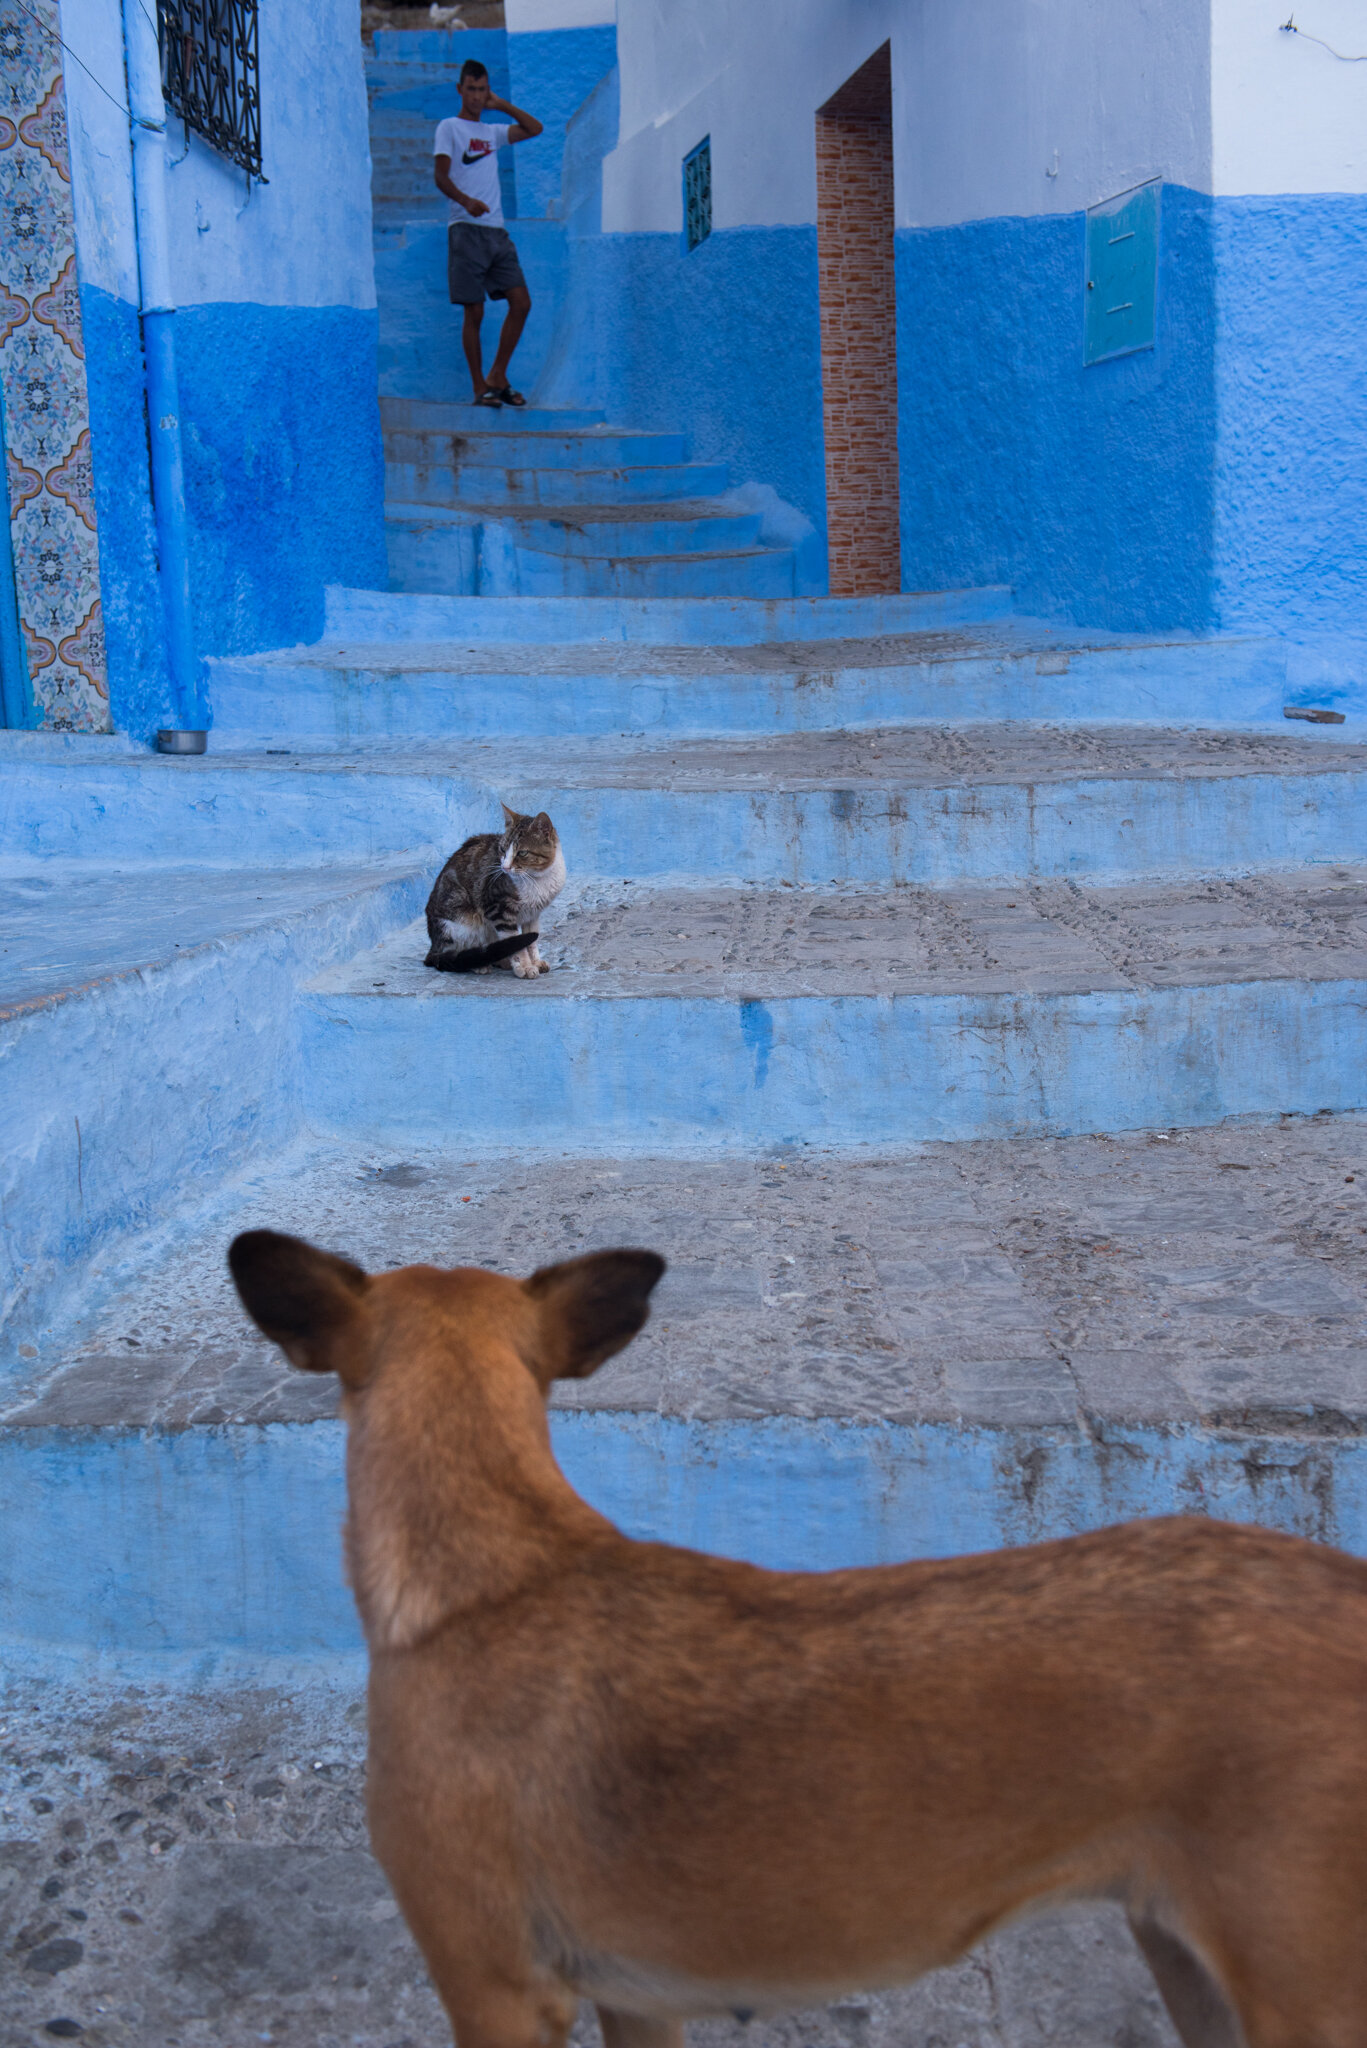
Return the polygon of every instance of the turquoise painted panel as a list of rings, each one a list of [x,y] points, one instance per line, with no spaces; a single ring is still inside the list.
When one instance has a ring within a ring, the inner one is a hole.
[[[1085,309],[1085,361],[1090,364],[1155,346],[1158,239],[1161,181],[1156,179],[1087,210]]]

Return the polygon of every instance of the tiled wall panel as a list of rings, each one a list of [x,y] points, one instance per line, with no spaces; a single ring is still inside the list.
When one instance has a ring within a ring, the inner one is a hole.
[[[84,346],[77,275],[58,6],[50,0],[0,0],[0,388],[3,394],[11,537],[20,620],[34,700],[43,726],[67,730],[110,729]]]

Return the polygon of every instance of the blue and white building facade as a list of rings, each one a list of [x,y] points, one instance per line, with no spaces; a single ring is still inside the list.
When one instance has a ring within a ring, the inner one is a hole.
[[[367,117],[357,9],[343,0],[297,0],[259,10],[263,180],[253,180],[173,115],[168,119],[165,181],[195,637],[200,653],[251,649],[315,637],[321,624],[324,583],[383,578],[382,469],[376,402],[376,317],[371,246]],[[70,137],[70,186],[87,385],[110,721],[140,737],[175,719],[168,689],[150,478],[123,14],[118,0],[64,0],[44,34],[62,66]],[[28,722],[45,722],[40,678]],[[77,722],[99,725],[96,706]],[[28,15],[8,0],[5,15]]]
[[[1349,0],[1324,0],[1289,33],[1282,8],[1239,0],[1163,0],[1147,8],[1082,0],[970,0],[946,10],[915,0],[786,0],[782,7],[619,0],[619,139],[603,161],[601,229],[584,269],[599,303],[580,390],[648,425],[688,418],[697,455],[724,454],[822,525],[821,368],[817,297],[815,113],[884,42],[890,45],[896,202],[897,340],[903,588],[1010,583],[1022,610],[1116,630],[1276,630],[1313,642],[1326,681],[1356,661],[1341,640],[1363,633],[1367,529],[1367,66],[1341,61],[1367,52],[1367,27]],[[1151,179],[1162,180],[1154,346],[1091,365],[1084,360],[1087,209]],[[705,136],[711,141],[713,233],[697,250],[684,248],[680,164]]]
[[[518,369],[539,404],[600,408],[623,427],[688,431],[696,460],[726,462],[800,546],[799,589],[823,590],[827,517],[814,125],[818,111],[885,45],[891,72],[901,584],[907,590],[1010,584],[1021,612],[1116,631],[1281,633],[1325,700],[1356,674],[1367,550],[1367,71],[1367,32],[1350,0],[1319,0],[1293,31],[1277,6],[1241,0],[971,0],[940,10],[916,0],[688,0],[508,0],[506,33],[423,39],[493,53],[511,97],[546,121],[546,137],[515,153],[516,224],[537,303]],[[365,64],[354,0],[273,0],[259,10],[263,181],[253,181],[172,116],[165,168],[196,649],[214,656],[306,641],[320,633],[326,585],[385,586],[384,477],[377,395],[458,397],[461,365],[435,261],[441,222],[373,233]],[[139,319],[139,262],[120,0],[45,0],[62,65],[89,438],[85,579],[99,578],[101,642],[63,641],[98,679],[60,704],[32,682],[25,722],[108,724],[144,738],[172,716],[162,631]],[[1088,213],[1143,185],[1154,185],[1153,328],[1130,352],[1087,360]],[[682,166],[705,141],[710,155],[710,233],[688,245]],[[11,529],[20,584],[27,573],[17,527],[35,466],[11,445]]]

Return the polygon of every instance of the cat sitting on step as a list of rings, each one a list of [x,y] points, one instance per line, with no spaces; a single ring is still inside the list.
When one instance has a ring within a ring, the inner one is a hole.
[[[503,806],[505,831],[474,835],[447,860],[429,898],[425,915],[431,944],[424,964],[447,973],[484,972],[504,962],[522,979],[550,971],[538,951],[537,915],[558,896],[567,875],[556,829],[545,811],[529,817]]]

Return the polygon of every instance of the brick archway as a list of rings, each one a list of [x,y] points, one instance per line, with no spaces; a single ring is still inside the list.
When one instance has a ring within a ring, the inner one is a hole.
[[[816,113],[820,321],[831,594],[859,596],[900,590],[894,243],[894,193],[890,45],[883,44]]]

